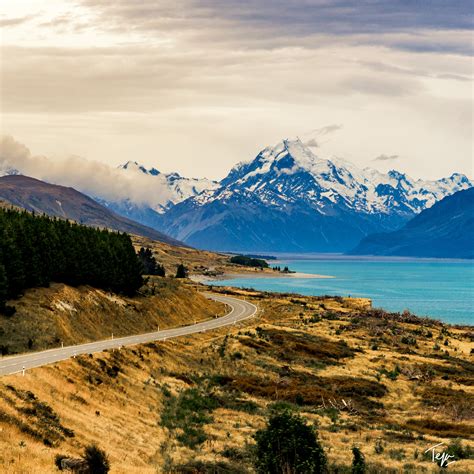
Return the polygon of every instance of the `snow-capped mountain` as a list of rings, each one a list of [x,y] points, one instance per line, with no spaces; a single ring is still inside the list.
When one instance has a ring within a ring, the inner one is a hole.
[[[395,170],[385,174],[373,169],[361,169],[341,159],[320,159],[298,139],[284,140],[274,147],[264,148],[253,161],[236,165],[216,189],[209,189],[170,208],[160,219],[160,229],[192,245],[218,250],[279,251],[345,251],[355,246],[362,237],[374,232],[394,230],[415,215],[446,196],[473,185],[466,176],[458,174],[435,181],[415,180]]]
[[[401,228],[389,233],[372,234],[364,238],[350,253],[357,255],[413,256],[418,257],[457,258],[474,259],[474,188],[469,188],[455,193],[442,199],[431,207],[422,211]]]
[[[5,167],[0,167],[0,177],[4,176],[8,176],[17,175],[21,174],[18,169],[8,166],[3,166]]]
[[[163,174],[155,168],[147,169],[142,165],[135,161],[129,161],[118,168],[127,173],[133,180],[133,175],[142,174],[152,177],[156,182],[156,204],[153,205],[153,209],[158,213],[162,213],[177,203],[189,198],[197,195],[203,191],[215,189],[218,187],[218,183],[204,178],[202,179],[181,177],[178,173]]]
[[[129,198],[115,201],[106,200],[96,196],[95,199],[103,205],[124,216],[146,225],[156,228],[160,227],[160,215],[178,203],[195,196],[205,190],[212,190],[218,188],[218,183],[207,179],[185,178],[176,173],[165,174],[154,168],[148,169],[134,160],[126,163],[118,167],[132,182],[136,182],[137,186],[143,185],[145,179],[148,180],[147,186],[150,190],[149,203],[136,202]]]

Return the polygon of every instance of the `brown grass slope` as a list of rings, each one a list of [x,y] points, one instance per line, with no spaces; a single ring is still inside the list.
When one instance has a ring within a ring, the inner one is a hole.
[[[199,319],[207,319],[226,313],[223,305],[209,300],[193,289],[183,285],[177,280],[151,277],[148,286],[142,290],[142,294],[135,297],[124,297],[90,287],[73,288],[63,284],[53,284],[48,288],[39,288],[27,290],[24,296],[18,300],[10,302],[16,307],[16,313],[10,318],[0,316],[0,346],[4,353],[12,354],[22,352],[43,350],[60,346],[62,341],[67,346],[111,337],[112,333],[117,337],[156,331],[158,326],[162,329],[190,324]]]
[[[54,472],[54,456],[60,452],[77,457],[88,443],[95,442],[109,453],[113,473],[195,472],[252,472],[252,436],[278,404],[284,403],[316,425],[331,466],[349,467],[352,446],[358,445],[366,457],[370,473],[438,473],[438,468],[423,454],[426,449],[440,442],[449,444],[459,437],[464,447],[473,446],[473,395],[474,366],[471,359],[472,337],[469,328],[456,328],[408,315],[399,315],[370,311],[361,300],[334,298],[300,297],[227,289],[221,290],[239,295],[257,303],[260,309],[257,319],[211,333],[81,357],[0,380],[0,471],[9,473]],[[458,459],[449,472],[474,472],[474,460]],[[194,293],[196,285],[175,290]]]

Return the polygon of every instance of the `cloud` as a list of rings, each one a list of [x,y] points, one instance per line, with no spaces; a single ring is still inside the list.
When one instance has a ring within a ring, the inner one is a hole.
[[[315,148],[319,147],[319,143],[317,142],[315,138],[312,138],[307,141],[304,142],[304,145],[308,147],[312,147]]]
[[[27,16],[12,18],[1,18],[0,16],[0,27],[3,28],[8,27],[12,27],[20,25],[31,20],[35,16],[29,15]]]
[[[342,129],[343,128],[342,124],[333,124],[317,129],[314,130],[313,133],[319,136],[322,136],[327,135],[334,132]]]
[[[346,36],[346,42],[352,38],[365,44],[384,45],[397,49],[421,51],[451,51],[461,54],[472,54],[471,40],[465,35],[461,44],[456,42],[454,31],[469,33],[473,26],[471,2],[463,0],[430,0],[429,9],[424,2],[409,2],[402,0],[298,0],[199,0],[143,0],[137,3],[126,0],[80,0],[82,5],[98,13],[102,27],[118,31],[162,35],[178,29],[181,37],[205,38],[246,45],[251,44],[266,48],[299,43],[307,38],[313,41],[324,34],[334,39]],[[451,32],[446,41],[440,42],[436,36],[439,31]]]
[[[472,18],[465,2],[432,0],[428,3],[388,0],[180,0],[57,0],[48,3],[34,21],[7,28],[3,36],[1,85],[2,131],[27,140],[35,149],[46,150],[52,156],[75,154],[116,165],[131,159],[168,172],[176,170],[183,174],[222,178],[236,161],[246,160],[259,150],[289,136],[299,136],[314,124],[344,124],[344,130],[323,127],[318,135],[302,137],[322,155],[339,155],[361,164],[378,155],[380,149],[395,149],[403,156],[410,156],[411,174],[440,173],[471,170],[472,140],[472,43],[470,27]],[[26,12],[10,8],[9,17],[19,17]],[[430,155],[430,167],[426,171],[426,157]],[[454,155],[448,164],[443,156]]]
[[[109,200],[121,200],[128,197],[132,202],[153,206],[166,203],[170,196],[166,188],[159,185],[160,177],[156,178],[139,172],[131,174],[123,172],[106,164],[76,156],[72,156],[59,160],[52,160],[45,156],[35,155],[23,144],[15,140],[12,136],[5,135],[0,137],[0,170],[14,169],[25,175],[37,178],[53,184],[72,187],[93,197],[98,197]]]
[[[390,155],[382,154],[371,160],[374,161],[393,161],[398,159],[399,157],[399,155]]]

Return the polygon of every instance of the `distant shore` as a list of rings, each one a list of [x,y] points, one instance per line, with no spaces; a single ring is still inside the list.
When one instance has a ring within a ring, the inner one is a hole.
[[[230,272],[215,276],[199,274],[190,275],[190,279],[196,282],[201,283],[216,281],[228,280],[242,278],[290,278],[313,279],[330,279],[335,278],[334,276],[296,272],[285,273],[281,272],[256,272]]]

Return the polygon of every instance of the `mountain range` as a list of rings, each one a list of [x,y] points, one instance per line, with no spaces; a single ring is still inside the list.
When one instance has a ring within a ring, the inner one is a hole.
[[[443,199],[416,216],[400,229],[390,233],[373,234],[363,239],[350,254],[369,255],[410,256],[448,258],[474,258],[474,187],[456,193]]]
[[[284,140],[275,146],[265,148],[251,161],[236,165],[217,187],[202,192],[171,207],[157,218],[156,225],[160,230],[195,247],[222,250],[270,252],[345,252],[355,247],[361,239],[370,234],[395,230],[419,213],[444,197],[473,185],[466,176],[455,173],[449,177],[433,181],[415,180],[400,172],[391,171],[386,174],[370,168],[360,169],[345,160],[319,158],[300,140]]]
[[[386,173],[370,168],[362,169],[340,158],[323,159],[315,155],[313,147],[297,139],[280,141],[276,146],[264,148],[252,161],[238,163],[221,182],[204,179],[187,178],[175,173],[165,174],[154,168],[147,168],[136,161],[129,161],[118,168],[127,181],[138,186],[145,181],[150,192],[146,204],[134,200],[129,196],[113,200],[100,196],[90,196],[100,205],[100,214],[106,211],[113,217],[108,220],[117,230],[125,230],[123,222],[144,227],[130,232],[151,236],[150,232],[158,232],[153,239],[166,240],[166,235],[192,246],[211,250],[266,253],[270,252],[347,252],[356,247],[362,239],[372,234],[389,233],[401,228],[417,215],[453,193],[472,187],[473,183],[464,175],[455,173],[448,177],[436,180],[416,180],[394,169]],[[62,210],[50,199],[43,212],[61,215]],[[66,217],[84,219],[96,226],[98,221],[82,211]],[[18,174],[21,170],[7,169],[2,172],[9,175]],[[42,203],[47,202],[43,195]]]
[[[72,188],[50,184],[30,177],[15,174],[0,177],[0,199],[8,203],[22,208],[32,212],[43,213],[51,216],[75,221],[82,224],[95,227],[107,228],[123,232],[144,236],[156,240],[175,245],[184,245],[177,241],[152,228],[146,226],[114,213],[87,196]]]
[[[142,203],[137,203],[128,198],[112,201],[104,199],[99,196],[93,198],[106,207],[119,214],[151,227],[160,228],[160,215],[164,213],[178,203],[195,196],[206,190],[211,190],[217,188],[218,183],[209,179],[186,178],[177,173],[173,173],[165,174],[153,167],[148,169],[136,161],[129,161],[118,167],[131,181],[136,177],[145,175],[154,181],[154,192],[150,199],[153,201],[151,205],[145,205]]]

